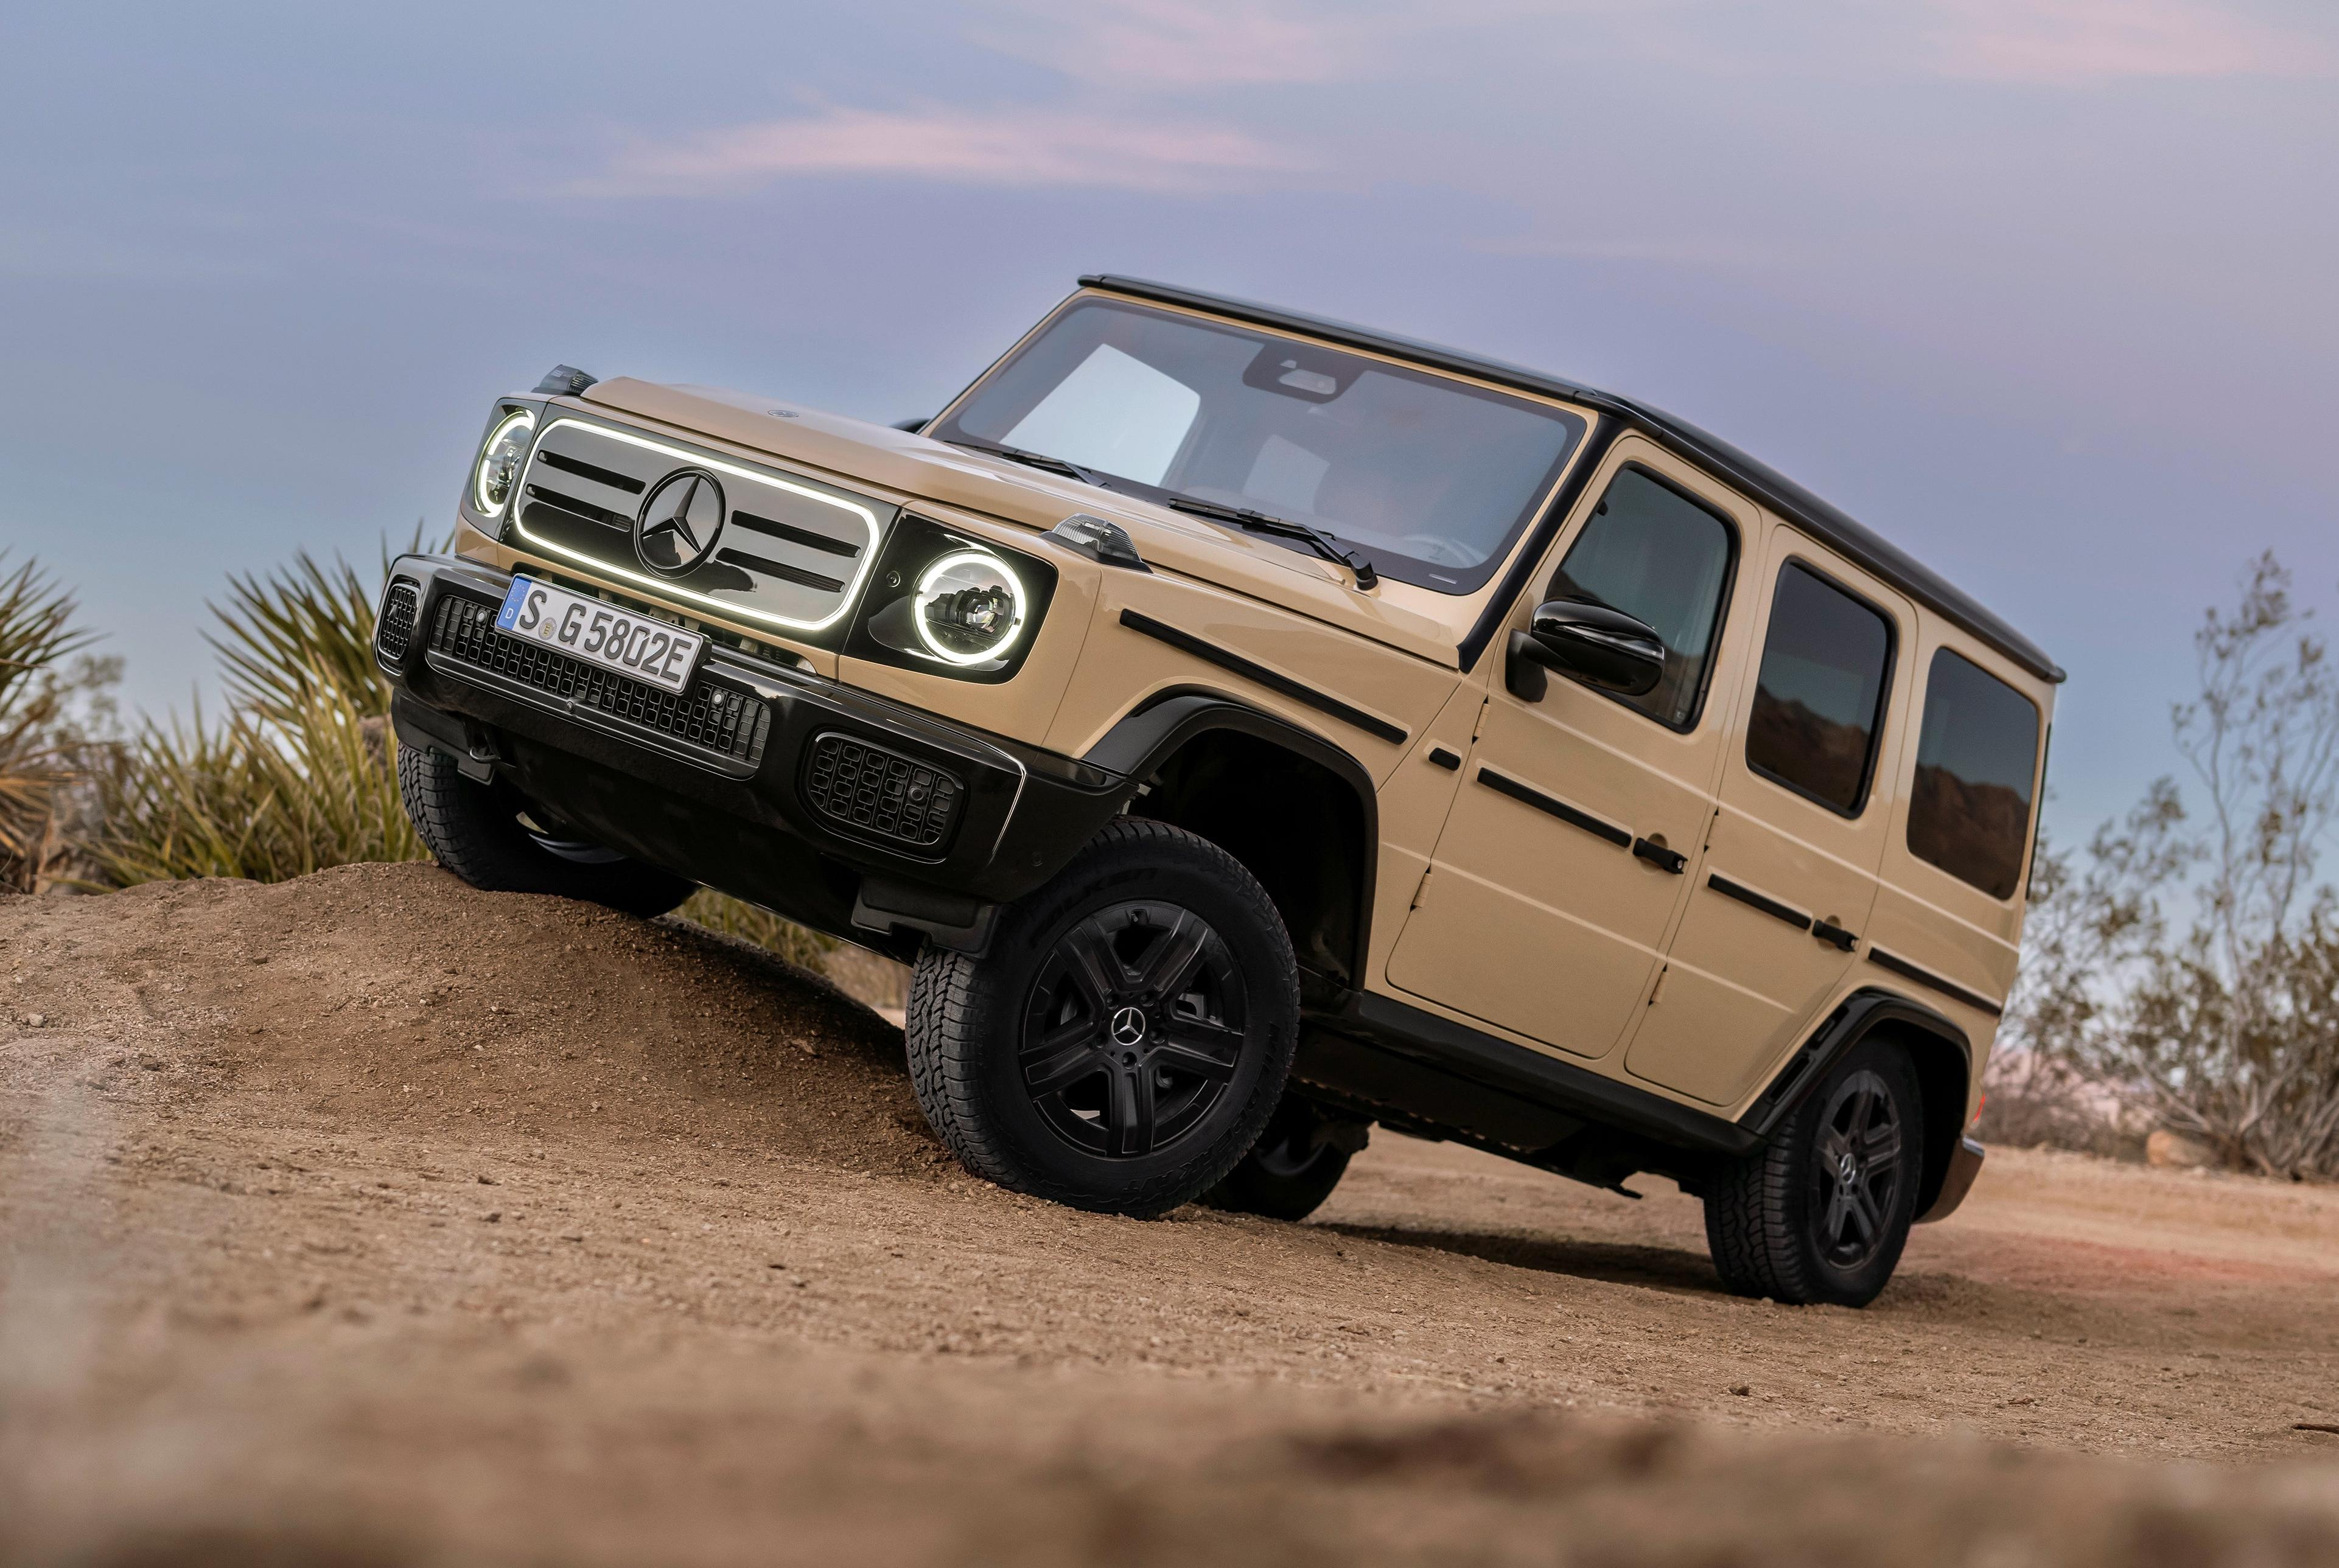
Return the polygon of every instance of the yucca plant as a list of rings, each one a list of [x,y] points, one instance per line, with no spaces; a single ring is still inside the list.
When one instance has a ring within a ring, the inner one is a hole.
[[[123,764],[102,778],[104,830],[91,846],[92,856],[113,885],[206,875],[277,882],[350,862],[410,861],[425,856],[399,797],[393,737],[383,716],[365,715],[332,684],[329,671],[287,676],[308,688],[272,717],[238,707],[214,725],[198,709],[189,724],[147,725],[134,736]]]
[[[0,556],[0,886],[31,891],[40,878],[58,790],[75,774],[75,764],[60,734],[68,688],[55,677],[64,661],[92,640],[92,634],[73,626],[76,603],[30,559],[7,571],[5,552]]]
[[[338,555],[328,565],[300,550],[287,566],[269,573],[231,577],[226,604],[212,606],[220,628],[205,636],[219,656],[224,683],[233,705],[271,722],[286,722],[301,712],[314,691],[338,692],[363,716],[387,714],[390,689],[376,665],[370,646],[374,616],[392,555],[385,544],[379,572],[369,577]],[[422,547],[420,525],[407,549]]]

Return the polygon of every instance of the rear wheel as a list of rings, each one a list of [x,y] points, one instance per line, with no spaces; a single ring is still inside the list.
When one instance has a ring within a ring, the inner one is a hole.
[[[1279,915],[1254,878],[1219,846],[1167,824],[1126,817],[1110,823],[1046,887],[1002,912],[987,954],[980,958],[931,947],[920,957],[908,1007],[907,1046],[914,1090],[934,1129],[971,1171],[1000,1185],[1083,1208],[1150,1217],[1193,1199],[1218,1183],[1254,1143],[1281,1093],[1295,1046],[1298,1003],[1296,961]]]
[[[1709,1247],[1723,1280],[1733,1291],[1788,1302],[1865,1306],[1881,1291],[1897,1265],[1913,1220],[1921,1162],[1921,1092],[1906,1050],[1888,1040],[1870,1040],[1853,1049],[1774,1134],[1770,1143],[1712,1182],[1704,1199]]]
[[[536,892],[590,902],[648,918],[669,912],[688,898],[696,883],[572,835],[531,814],[529,804],[501,778],[483,784],[462,774],[450,756],[424,746],[401,746],[397,756],[401,796],[419,836],[439,863],[471,885],[488,891]]]
[[[1369,1129],[1363,1121],[1337,1117],[1302,1096],[1287,1092],[1255,1145],[1228,1176],[1204,1196],[1202,1201],[1219,1209],[1296,1221],[1314,1212],[1338,1185],[1352,1156],[1365,1148]]]

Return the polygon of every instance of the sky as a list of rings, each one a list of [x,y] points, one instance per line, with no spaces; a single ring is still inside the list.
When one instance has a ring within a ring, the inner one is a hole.
[[[2166,707],[2190,688],[2192,630],[2257,551],[2277,551],[2312,606],[2339,607],[2339,10],[2325,0],[1560,0],[994,1],[965,5],[557,6],[34,4],[0,8],[0,548],[41,558],[126,661],[125,696],[151,715],[217,695],[202,631],[231,574],[267,569],[300,547],[372,561],[385,539],[444,531],[490,399],[567,361],[602,376],[723,384],[885,421],[932,411],[1091,271],[1118,271],[1270,301],[1494,354],[1654,401],[1750,449],[1910,549],[2043,644],[2071,672],[2057,722],[2049,824],[2075,837],[2174,767]]]

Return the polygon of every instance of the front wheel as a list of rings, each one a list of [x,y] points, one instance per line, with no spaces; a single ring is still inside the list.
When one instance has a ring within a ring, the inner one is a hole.
[[[1253,1145],[1281,1094],[1295,1048],[1298,1006],[1297,966],[1287,932],[1268,895],[1237,861],[1211,843],[1164,823],[1124,817],[1110,824],[1048,885],[1002,912],[983,958],[929,947],[917,962],[905,1033],[913,1089],[936,1132],[970,1171],[1002,1186],[1083,1208],[1150,1218],[1193,1199],[1217,1184]]]
[[[484,784],[463,775],[451,757],[426,747],[400,745],[397,755],[401,798],[419,836],[439,863],[471,885],[486,891],[538,892],[597,903],[647,918],[668,912],[688,898],[696,884],[675,874],[561,833],[528,815],[528,804],[500,778]]]
[[[1864,1307],[1880,1292],[1896,1267],[1913,1220],[1921,1167],[1921,1094],[1914,1067],[1902,1046],[1873,1039],[1856,1047],[1781,1126],[1766,1147],[1731,1168],[1711,1185],[1703,1203],[1711,1254],[1726,1285],[1738,1293],[1787,1302]]]

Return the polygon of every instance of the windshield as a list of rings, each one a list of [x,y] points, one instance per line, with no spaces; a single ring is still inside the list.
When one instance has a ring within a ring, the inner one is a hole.
[[[1519,398],[1268,332],[1113,301],[1079,300],[983,378],[929,436],[1014,448],[1094,470],[1113,487],[1158,500],[1179,495],[1258,511],[1324,530],[1388,577],[1443,592],[1468,594],[1486,583],[1557,476],[1585,425],[1579,417]]]

